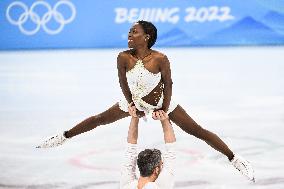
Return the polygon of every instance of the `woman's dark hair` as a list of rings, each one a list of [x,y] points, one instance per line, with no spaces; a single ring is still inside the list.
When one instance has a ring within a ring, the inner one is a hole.
[[[149,50],[155,43],[157,38],[157,29],[152,23],[147,21],[139,20],[137,23],[142,26],[143,29],[146,34],[150,35],[150,38],[148,42],[148,46]]]
[[[146,150],[142,151],[138,154],[137,163],[139,170],[141,176],[143,177],[147,177],[151,175],[156,167],[160,165],[159,164],[161,161],[161,151],[157,149],[144,149]]]

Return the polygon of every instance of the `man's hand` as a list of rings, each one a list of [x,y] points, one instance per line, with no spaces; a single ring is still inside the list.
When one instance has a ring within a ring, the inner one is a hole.
[[[141,118],[141,117],[145,116],[145,113],[142,111],[137,110],[133,102],[131,102],[128,106],[128,110],[129,114],[133,117]]]
[[[129,127],[128,133],[127,142],[131,144],[137,144],[138,134],[138,125],[139,119],[136,113],[136,108],[137,107],[133,106],[133,102],[129,104],[128,109],[130,115],[132,116],[131,121]]]
[[[135,103],[131,102],[128,106],[128,110],[129,114],[133,117],[131,118],[138,118],[137,113],[136,115],[137,109],[136,108],[133,104]]]
[[[162,110],[157,111],[153,112],[152,117],[156,120],[160,120],[161,122],[164,134],[164,139],[165,143],[172,143],[176,141],[176,140],[175,136],[174,131],[170,122],[168,115]]]

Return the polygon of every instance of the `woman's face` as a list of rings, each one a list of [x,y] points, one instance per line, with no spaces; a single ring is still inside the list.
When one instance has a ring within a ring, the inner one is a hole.
[[[128,47],[130,48],[134,48],[134,49],[140,46],[147,46],[148,41],[147,36],[144,32],[143,28],[137,23],[135,23],[130,29],[128,36]],[[146,42],[145,40],[146,38]]]

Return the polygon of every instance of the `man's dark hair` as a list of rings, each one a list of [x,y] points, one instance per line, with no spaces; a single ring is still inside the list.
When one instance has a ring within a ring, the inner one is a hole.
[[[161,161],[161,151],[157,149],[145,149],[145,150],[140,152],[138,155],[137,163],[139,170],[141,176],[143,177],[147,177],[151,175],[156,167],[160,165],[159,164]]]
[[[149,50],[155,43],[157,38],[157,30],[155,26],[150,22],[141,20],[140,19],[137,23],[142,26],[143,29],[146,34],[150,35],[150,38],[148,42],[148,46]]]

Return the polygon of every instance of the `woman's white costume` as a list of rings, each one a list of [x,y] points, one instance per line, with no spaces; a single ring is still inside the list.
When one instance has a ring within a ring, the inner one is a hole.
[[[145,68],[143,63],[142,60],[137,60],[137,61],[134,67],[130,70],[126,72],[127,81],[132,95],[132,99],[136,107],[139,111],[144,111],[146,115],[152,112],[156,109],[158,109],[162,107],[164,97],[162,92],[161,97],[159,101],[156,106],[150,104],[141,99],[146,96],[158,85],[161,80],[161,72],[155,74],[149,71]],[[128,112],[128,103],[126,99],[124,99],[119,101],[119,105],[120,109],[126,112]],[[175,109],[177,105],[176,103],[175,103],[171,100],[167,113],[169,113]]]

